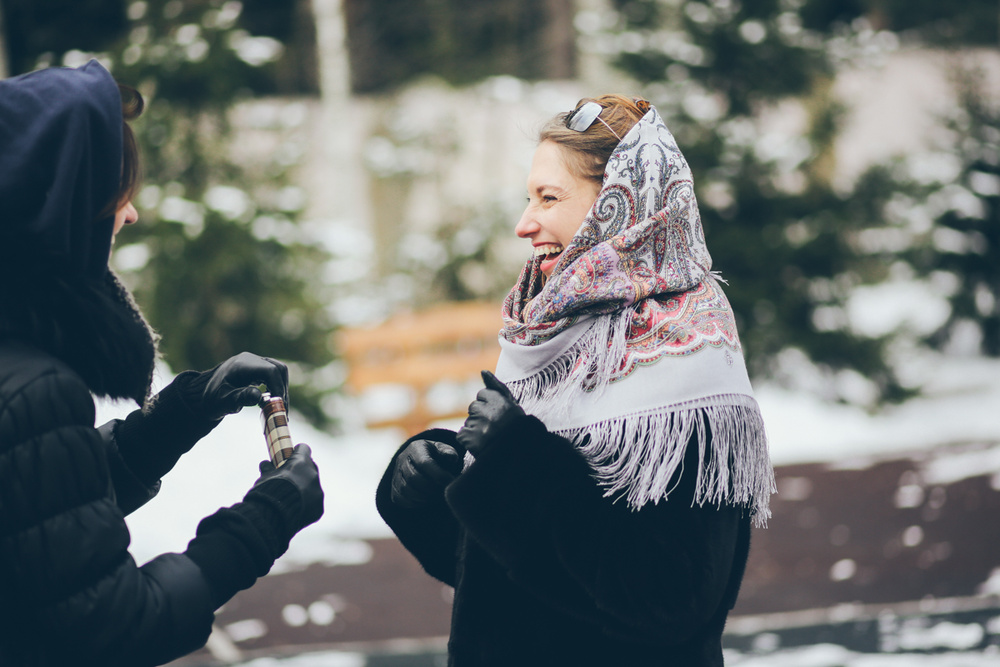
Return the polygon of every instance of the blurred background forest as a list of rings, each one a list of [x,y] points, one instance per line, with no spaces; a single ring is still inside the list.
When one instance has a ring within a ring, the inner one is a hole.
[[[1000,112],[986,82],[1000,36],[1000,6],[984,0],[543,0],[0,0],[0,74],[12,75],[51,65],[77,65],[95,56],[146,95],[148,112],[136,124],[145,156],[145,186],[137,200],[142,222],[123,237],[113,259],[163,338],[165,361],[173,368],[206,368],[246,348],[293,364],[295,408],[319,427],[339,419],[336,397],[345,377],[333,332],[443,301],[500,300],[527,253],[513,238],[531,146],[531,127],[586,95],[619,92],[643,95],[657,105],[690,162],[715,267],[727,280],[753,376],[871,408],[904,399],[920,389],[906,373],[906,360],[917,350],[1000,356]],[[916,67],[944,73],[948,92],[932,127],[920,127],[906,151],[848,170],[851,155],[838,143],[851,108],[838,92],[837,80],[916,53]]]
[[[395,430],[370,428],[382,407],[349,397],[348,340],[375,340],[370,325],[404,318],[392,338],[479,326],[495,348],[490,320],[529,252],[512,230],[522,208],[535,127],[585,97],[614,92],[644,96],[656,105],[691,165],[709,247],[733,305],[769,433],[778,486],[771,527],[756,534],[740,601],[727,628],[727,664],[810,667],[994,664],[1000,651],[1000,551],[993,526],[1000,515],[1000,431],[995,418],[1000,359],[1000,3],[981,0],[111,0],[0,0],[0,77],[97,58],[147,99],[147,111],[135,124],[144,155],[145,180],[136,202],[141,221],[118,238],[112,261],[160,333],[166,369],[207,368],[244,348],[284,360],[292,366],[295,437],[314,445],[328,499],[323,520],[299,536],[269,575],[221,609],[207,648],[177,662],[178,667],[247,663],[348,667],[443,665],[451,594],[419,569],[374,511],[373,489],[401,438]],[[255,478],[261,442],[257,414],[233,415],[173,471],[158,500],[128,517],[136,560],[183,549],[201,517],[236,499]],[[466,407],[475,388],[458,386],[438,402]],[[114,416],[128,407],[99,405],[99,421]],[[443,366],[430,364],[424,375],[443,376]]]

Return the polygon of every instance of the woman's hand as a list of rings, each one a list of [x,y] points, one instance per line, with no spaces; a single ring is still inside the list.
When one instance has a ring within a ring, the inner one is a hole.
[[[457,441],[476,457],[491,444],[496,434],[510,421],[525,414],[508,388],[491,373],[484,370],[482,376],[486,387],[478,392],[476,400],[469,406],[469,416],[457,435]]]
[[[263,461],[259,464],[260,476],[254,484],[254,488],[269,484],[273,480],[284,480],[292,484],[301,502],[295,503],[275,504],[276,509],[280,510],[287,526],[293,535],[306,526],[315,522],[322,516],[324,509],[324,493],[320,484],[318,468],[312,458],[310,446],[304,444],[300,444],[295,447],[291,456],[278,469],[269,461]]]
[[[460,474],[463,466],[463,456],[456,449],[445,443],[421,439],[412,441],[397,457],[391,484],[391,499],[394,504],[406,508],[414,508],[442,497],[444,488]]]
[[[220,419],[228,414],[238,413],[243,407],[259,404],[262,394],[259,384],[265,385],[269,393],[283,398],[286,408],[289,409],[287,366],[279,361],[247,352],[243,352],[234,356],[212,369],[201,373],[191,380],[188,395],[194,394],[192,407],[200,414],[211,420]]]

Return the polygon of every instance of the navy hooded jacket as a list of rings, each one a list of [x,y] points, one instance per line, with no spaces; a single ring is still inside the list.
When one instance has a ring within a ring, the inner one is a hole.
[[[3,667],[89,665],[133,667],[162,664],[205,645],[217,607],[264,574],[287,547],[292,532],[277,511],[284,485],[259,485],[242,501],[203,520],[184,554],[165,554],[140,567],[128,552],[130,538],[124,517],[156,494],[163,474],[219,421],[206,422],[192,407],[188,382],[195,373],[185,373],[147,402],[156,340],[126,290],[108,268],[114,215],[107,214],[119,188],[122,166],[122,113],[118,85],[104,68],[94,61],[78,69],[51,68],[0,82],[0,281],[0,475],[0,663]],[[144,408],[96,429],[94,394],[146,403]]]

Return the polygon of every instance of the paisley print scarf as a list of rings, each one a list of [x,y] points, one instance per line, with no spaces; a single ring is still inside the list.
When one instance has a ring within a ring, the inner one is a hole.
[[[544,281],[537,257],[528,261],[504,303],[497,376],[508,385],[527,413],[539,417],[548,429],[570,439],[583,453],[608,496],[625,499],[633,509],[668,498],[688,446],[698,446],[700,455],[697,476],[694,503],[727,503],[749,507],[758,525],[765,524],[774,482],[763,421],[751,388],[731,307],[711,267],[689,168],[674,139],[654,108],[650,110],[624,137],[608,163],[598,198],[548,280]]]

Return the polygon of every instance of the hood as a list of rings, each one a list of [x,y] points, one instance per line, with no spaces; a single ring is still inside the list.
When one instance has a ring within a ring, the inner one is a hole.
[[[120,94],[114,78],[95,60],[79,68],[49,68],[0,81],[0,231],[5,249],[11,252],[26,252],[55,260],[89,280],[100,281],[108,269],[114,214],[97,218],[117,192],[122,164],[122,120]]]

